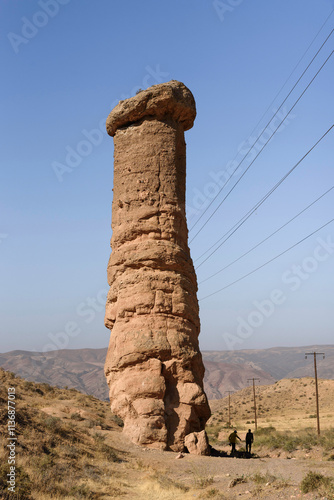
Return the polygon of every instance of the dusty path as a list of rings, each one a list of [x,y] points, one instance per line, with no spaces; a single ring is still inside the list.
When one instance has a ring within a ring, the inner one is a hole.
[[[124,475],[129,474],[129,467],[134,470],[133,480],[143,482],[147,481],[151,478],[161,479],[165,482],[169,479],[181,485],[191,488],[191,492],[175,491],[173,496],[157,496],[154,498],[171,498],[176,499],[201,498],[227,499],[246,498],[277,499],[302,498],[326,498],[316,493],[302,494],[300,490],[300,484],[302,480],[310,470],[334,479],[334,462],[309,459],[266,458],[256,458],[248,459],[224,457],[205,457],[186,454],[183,459],[176,459],[176,453],[140,448],[127,441],[121,433],[113,433],[113,446],[128,453],[128,461],[118,465],[118,471],[123,470]],[[147,491],[142,494],[137,490],[127,494],[125,498],[150,498]],[[238,481],[238,479],[246,482],[238,482],[233,487],[229,487],[234,480]]]

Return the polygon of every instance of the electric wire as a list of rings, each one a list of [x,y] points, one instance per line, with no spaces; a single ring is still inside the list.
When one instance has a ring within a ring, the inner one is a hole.
[[[223,199],[209,217],[206,221],[200,228],[190,241],[189,244],[194,240],[207,224],[218,210],[223,203],[235,188],[250,168],[259,156],[263,150],[278,130],[281,126],[287,117],[295,107],[323,68],[327,63],[334,52],[333,50],[305,88],[293,105],[286,114],[282,120],[269,137],[257,154],[243,173]]]
[[[252,131],[249,135],[252,136],[264,117],[267,113],[289,80],[303,59],[315,41],[333,13],[334,9],[333,9],[328,16],[309,45],[295,66],[273,99],[266,110],[262,115],[255,126]],[[236,156],[234,159],[238,156],[236,154]]]
[[[241,220],[234,226],[234,230],[232,232],[228,231],[228,236],[207,256],[197,267],[197,269],[203,265],[240,227],[246,222],[249,218],[271,195],[286,179],[301,163],[312,151],[327,135],[334,127],[334,123],[316,142],[304,155],[266,194]],[[214,246],[219,242],[217,242],[212,246]]]
[[[237,227],[239,223],[247,219],[249,215],[251,215],[253,212],[254,207],[251,209],[237,222],[223,235],[213,244],[205,251],[198,257],[195,260],[194,258],[194,262],[197,262],[199,260],[218,244],[222,239],[228,235]],[[263,197],[260,201],[264,200],[264,198]]]
[[[334,31],[334,28],[327,37],[299,78],[272,117],[266,125],[233,171],[208,206],[200,216],[190,230],[191,232],[197,224],[202,218],[214,202],[235,173],[240,167],[243,162],[247,157],[270,124],[277,115],[277,114],[300,81],[328,40]],[[256,160],[263,150],[291,112],[324,66],[327,62],[333,53],[333,50],[329,56],[297,100],[265,143],[253,160],[222,201],[208,218],[206,221],[192,238],[189,243],[193,241],[207,224],[233,190]]]
[[[203,212],[198,219],[190,229],[190,231],[196,226],[199,221],[205,214],[217,198],[226,185],[244,160],[248,155],[254,146],[268,126],[275,117],[290,95],[302,77],[310,66],[321,50],[329,38],[332,34],[334,30],[332,30],[323,43],[304,71],[277,110],[273,116],[261,132],[246,154],[233,172],[230,176],[226,181],[217,194]],[[254,128],[250,135],[251,136],[257,128],[262,119],[265,115],[279,94],[286,84],[304,56],[307,52],[330,17],[334,11],[334,8],[322,26],[313,40],[287,79],[275,97]],[[234,162],[238,156],[238,152],[232,161]]]
[[[274,257],[263,264],[254,269],[248,273],[218,290],[198,300],[202,301],[228,288],[244,279],[249,276],[253,274],[278,258],[297,246],[315,234],[328,225],[334,221],[334,218],[333,218],[322,226],[317,229],[290,247]]]
[[[272,237],[289,224],[297,218],[312,206],[334,189],[334,186],[330,188],[301,211],[281,226],[260,242],[258,243],[246,252],[213,274],[198,283],[201,284],[209,280],[225,270],[237,262],[257,248]]]

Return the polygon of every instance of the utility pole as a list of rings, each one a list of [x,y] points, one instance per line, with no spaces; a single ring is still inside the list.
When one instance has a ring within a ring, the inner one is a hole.
[[[316,402],[317,422],[317,434],[320,435],[320,424],[319,409],[319,405],[318,386],[317,371],[316,356],[318,355],[322,355],[324,360],[326,354],[317,352],[313,352],[311,353],[305,353],[305,358],[306,360],[308,355],[313,355],[314,359],[315,382],[316,398]]]
[[[246,380],[249,381],[247,382],[252,381],[253,383],[253,392],[254,404],[255,422],[255,430],[257,430],[257,419],[256,402],[255,385],[255,381],[260,381],[260,379],[258,378],[251,378]]]
[[[228,393],[228,421],[229,427],[231,427],[231,423],[230,410],[230,395],[235,391],[226,391],[224,392]]]

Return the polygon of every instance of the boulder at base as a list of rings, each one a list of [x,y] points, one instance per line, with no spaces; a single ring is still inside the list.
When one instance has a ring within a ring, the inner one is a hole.
[[[199,432],[195,432],[188,434],[185,438],[185,445],[188,449],[189,453],[199,455],[210,455],[210,450],[207,435],[204,429],[203,431]]]

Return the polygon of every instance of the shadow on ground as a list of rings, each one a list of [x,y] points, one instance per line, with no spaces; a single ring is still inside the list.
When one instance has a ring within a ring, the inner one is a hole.
[[[260,458],[257,454],[245,452],[246,451],[236,451],[232,454],[228,454],[227,452],[220,450],[218,450],[210,446],[210,456],[219,457],[232,458],[251,459]]]

